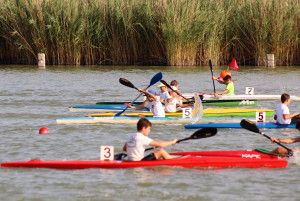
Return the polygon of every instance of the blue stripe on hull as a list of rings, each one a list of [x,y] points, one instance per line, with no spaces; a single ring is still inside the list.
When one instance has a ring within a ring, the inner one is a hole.
[[[184,127],[187,129],[195,129],[211,127],[218,128],[241,128],[240,123],[216,123],[212,122],[210,123],[190,124],[185,125]],[[257,123],[255,124],[259,127],[258,128],[278,129],[285,128],[295,128],[295,124],[285,124],[287,125],[278,124],[271,122],[267,122],[265,123]]]

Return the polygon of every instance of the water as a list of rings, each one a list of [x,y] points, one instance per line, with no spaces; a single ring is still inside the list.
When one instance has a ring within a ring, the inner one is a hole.
[[[122,86],[117,82],[120,77],[126,78],[138,87],[147,86],[151,77],[159,71],[163,72],[166,82],[176,78],[180,83],[183,92],[204,91],[212,91],[209,68],[189,67],[100,67],[96,66],[86,67],[49,67],[45,70],[39,70],[35,67],[29,66],[1,66],[0,71],[0,92],[1,122],[0,161],[25,160],[34,158],[49,159],[98,159],[100,145],[114,145],[116,153],[120,151],[129,134],[135,132],[135,126],[129,125],[55,125],[55,118],[62,117],[84,115],[80,113],[72,113],[68,111],[67,107],[80,104],[92,104],[99,101],[106,101],[133,100],[137,94],[135,90]],[[114,200],[244,200],[290,200],[299,201],[300,187],[299,160],[292,160],[287,169],[232,169],[210,170],[174,168],[162,167],[158,168],[119,170],[102,170],[97,169],[70,171],[64,171],[44,169],[0,169],[0,200]],[[255,88],[255,94],[280,94],[284,92],[296,95],[300,95],[299,81],[300,71],[299,67],[282,68],[278,67],[274,69],[251,67],[241,68],[238,73],[233,72],[237,94],[244,93],[247,86]],[[205,150],[214,149],[249,149],[257,147],[272,148],[277,147],[264,137],[245,130],[220,129],[218,134],[214,137],[182,143],[167,149],[171,151]],[[150,136],[155,139],[178,139],[190,136],[193,130],[184,130],[183,126],[177,125],[155,125]],[[281,137],[299,136],[296,130],[266,130],[267,135]],[[290,106],[291,112],[300,112],[300,102],[293,102]],[[47,135],[38,135],[38,129],[46,125],[51,132]],[[260,103],[260,107],[274,108],[278,101]],[[216,88],[220,90],[224,87],[216,83]],[[215,74],[219,73],[221,69],[216,69]],[[296,144],[287,146],[296,148]]]

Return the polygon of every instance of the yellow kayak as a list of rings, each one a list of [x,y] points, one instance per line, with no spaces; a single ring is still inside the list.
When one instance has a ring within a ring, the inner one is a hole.
[[[257,111],[258,112],[266,112],[266,117],[270,117],[274,115],[274,110],[269,109],[251,108],[206,108],[208,109],[204,109],[203,117],[221,117],[226,116],[247,117],[255,117]],[[141,111],[139,112],[127,112],[122,114],[121,116],[144,116],[149,117],[153,116],[153,112],[145,112]],[[89,114],[86,116],[95,117],[108,117],[113,116],[117,113],[111,112],[104,112],[102,113],[95,113]],[[178,117],[182,116],[182,111],[180,111],[176,112],[166,113],[166,117]]]

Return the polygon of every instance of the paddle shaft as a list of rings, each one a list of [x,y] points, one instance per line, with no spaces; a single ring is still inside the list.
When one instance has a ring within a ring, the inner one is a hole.
[[[212,63],[210,59],[209,61],[209,65],[212,77],[213,84],[214,92],[215,94],[216,92],[215,85],[214,78],[213,80],[214,76],[213,72]]]
[[[193,138],[190,137],[186,137],[188,138],[181,139],[176,142],[176,144],[181,142],[184,141],[185,141]],[[149,151],[155,149],[155,147],[152,147],[145,149],[145,151]]]
[[[184,99],[188,101],[190,100],[188,99],[181,94],[177,91],[172,88],[166,81],[162,80],[159,81],[162,83],[177,94],[178,95]]]
[[[262,135],[270,140],[272,140],[271,137],[270,137],[262,132],[260,130],[256,124],[251,121],[244,119],[242,119],[240,124],[242,128],[244,128],[252,132],[257,133]],[[287,150],[288,150],[288,155],[291,156],[293,155],[293,151],[287,147],[278,142],[275,142],[275,143],[284,148]]]
[[[284,148],[288,150],[289,153],[293,153],[293,151],[291,149],[280,143],[275,141],[275,143]],[[271,137],[270,137],[267,135],[261,132],[259,133],[270,140],[272,140]]]

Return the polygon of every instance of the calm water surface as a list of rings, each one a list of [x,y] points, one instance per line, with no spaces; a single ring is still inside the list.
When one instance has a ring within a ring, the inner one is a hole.
[[[166,81],[177,79],[180,83],[182,91],[186,92],[201,91],[212,91],[212,85],[208,68],[191,67],[106,67],[49,67],[43,71],[31,66],[0,66],[0,94],[1,122],[0,161],[25,160],[34,158],[49,159],[98,159],[100,145],[114,145],[117,152],[121,151],[121,147],[129,134],[135,132],[135,126],[129,125],[55,125],[55,118],[61,117],[85,115],[81,113],[72,113],[68,111],[67,107],[80,104],[92,104],[98,101],[108,101],[131,100],[138,94],[132,89],[119,85],[118,78],[123,77],[131,81],[138,87],[147,86],[151,77],[156,73],[162,71]],[[275,170],[263,169],[237,169],[209,170],[160,167],[156,168],[121,170],[101,170],[97,169],[70,171],[63,171],[44,169],[0,169],[0,200],[68,200],[196,200],[277,200],[300,201],[300,164],[298,158],[291,160],[288,168]],[[247,86],[255,87],[255,94],[280,94],[284,92],[300,96],[300,67],[283,68],[279,67],[273,69],[252,67],[242,68],[238,73],[233,73],[236,89],[236,94],[243,94]],[[272,148],[276,146],[261,136],[244,130],[220,129],[218,135],[210,138],[185,142],[169,148],[168,151],[208,150],[213,149],[249,149],[257,147]],[[151,133],[152,138],[164,139],[183,138],[190,135],[194,130],[184,130],[183,126],[155,125]],[[267,135],[280,137],[299,136],[296,130],[266,130]],[[50,131],[50,135],[38,135],[38,129],[43,126],[47,126]],[[292,102],[290,108],[291,112],[300,112],[300,102]],[[278,101],[260,103],[259,107],[274,108]],[[224,86],[216,84],[217,89],[221,90]],[[221,69],[215,69],[215,74],[219,73]]]

